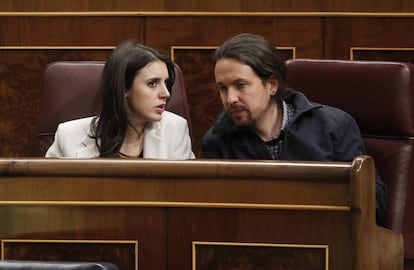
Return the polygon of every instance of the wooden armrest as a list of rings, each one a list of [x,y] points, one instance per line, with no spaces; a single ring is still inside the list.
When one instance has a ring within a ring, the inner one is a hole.
[[[404,258],[403,239],[402,235],[388,229],[377,226],[377,243],[379,263],[379,269],[390,270],[400,270],[404,269]]]

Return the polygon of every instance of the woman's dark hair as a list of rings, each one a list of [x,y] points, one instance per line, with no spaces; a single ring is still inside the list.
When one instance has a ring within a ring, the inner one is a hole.
[[[171,92],[175,79],[174,65],[170,59],[152,48],[131,41],[127,41],[117,46],[106,62],[103,70],[101,82],[101,111],[99,117],[94,118],[91,124],[93,133],[92,135],[99,150],[100,157],[117,157],[125,136],[127,126],[130,124],[127,115],[125,105],[125,94],[132,86],[134,79],[141,69],[151,62],[157,61],[161,61],[165,63],[167,67],[169,78],[167,85],[168,90]]]
[[[264,83],[274,75],[278,81],[279,87],[276,96],[277,99],[284,99],[288,93],[286,86],[286,69],[284,61],[280,57],[279,51],[266,39],[262,36],[248,33],[244,33],[235,36],[227,41],[215,51],[215,62],[224,58],[230,58],[235,59],[251,67],[256,74],[260,77],[263,83]]]

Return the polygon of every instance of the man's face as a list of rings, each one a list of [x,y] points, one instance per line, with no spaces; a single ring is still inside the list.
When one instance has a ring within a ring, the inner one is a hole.
[[[218,87],[222,103],[226,111],[230,114],[236,125],[241,126],[249,126],[260,120],[266,112],[271,102],[271,96],[276,94],[278,85],[277,80],[273,79],[263,83],[259,76],[255,73],[251,67],[238,61],[238,60],[230,58],[224,58],[217,61],[214,69],[216,82]]]

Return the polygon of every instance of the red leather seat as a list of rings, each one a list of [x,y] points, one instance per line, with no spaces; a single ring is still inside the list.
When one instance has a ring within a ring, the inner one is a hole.
[[[88,116],[96,115],[100,109],[100,99],[99,86],[102,72],[105,62],[103,61],[60,61],[49,64],[46,69],[44,74],[43,91],[40,102],[40,108],[38,125],[37,130],[37,147],[34,154],[36,156],[43,156],[53,141],[55,132],[58,124],[65,121]],[[171,95],[167,104],[167,110],[177,113],[187,119],[191,132],[191,126],[188,102],[181,70],[178,65],[175,65],[176,78]]]
[[[337,107],[351,114],[356,120],[361,130],[368,154],[372,156],[381,178],[388,185],[388,201],[385,221],[381,225],[403,235],[405,244],[405,269],[414,269],[414,65],[409,63],[368,61],[321,60],[301,59],[287,60],[287,78],[289,86],[306,94],[312,101]]]

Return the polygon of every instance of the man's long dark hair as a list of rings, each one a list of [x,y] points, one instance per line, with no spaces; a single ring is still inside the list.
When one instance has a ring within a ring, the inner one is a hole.
[[[286,84],[286,69],[284,61],[283,61],[279,52],[269,41],[262,36],[248,33],[244,33],[235,36],[228,40],[215,51],[215,62],[224,58],[229,58],[237,60],[251,67],[256,74],[260,77],[263,83],[267,82],[271,77],[275,76],[278,81],[279,85],[277,93],[275,96],[276,99],[282,100],[286,97],[290,90],[287,89]]]
[[[141,69],[151,62],[156,61],[161,61],[165,63],[168,70],[169,80],[167,83],[167,89],[171,92],[175,77],[174,66],[170,59],[157,51],[147,46],[130,41],[126,41],[118,46],[109,57],[106,62],[103,70],[101,84],[101,111],[99,116],[94,118],[91,124],[92,135],[98,148],[101,157],[117,157],[125,136],[127,127],[129,123],[125,106],[125,94],[132,86],[135,77]]]

